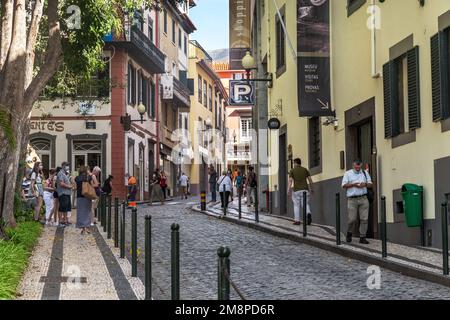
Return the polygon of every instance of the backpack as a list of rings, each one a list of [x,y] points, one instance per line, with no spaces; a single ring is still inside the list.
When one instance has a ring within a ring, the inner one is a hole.
[[[242,185],[242,176],[237,176],[236,179],[236,185],[237,187],[241,187]]]
[[[103,192],[107,194],[110,194],[112,191],[110,184],[110,180],[108,178],[107,181],[106,179],[102,188]]]

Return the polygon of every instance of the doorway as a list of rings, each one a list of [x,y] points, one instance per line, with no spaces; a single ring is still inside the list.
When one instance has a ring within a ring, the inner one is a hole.
[[[102,175],[104,168],[101,168],[102,163],[101,141],[73,141],[73,156],[72,161],[74,165],[74,168],[77,172],[81,166],[87,166],[92,171],[96,166],[100,167],[102,170],[99,177],[99,181],[102,181]]]
[[[287,138],[286,133],[279,136],[279,170],[278,179],[279,187],[280,211],[280,215],[286,215],[287,213],[287,171],[286,167],[287,161],[286,153],[287,147]]]

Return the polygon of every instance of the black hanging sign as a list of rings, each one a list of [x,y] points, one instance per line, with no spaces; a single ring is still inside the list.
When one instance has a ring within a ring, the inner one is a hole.
[[[298,67],[298,107],[300,117],[332,116],[331,101],[330,72],[330,13],[329,0],[297,0],[297,27],[298,59],[297,63]]]

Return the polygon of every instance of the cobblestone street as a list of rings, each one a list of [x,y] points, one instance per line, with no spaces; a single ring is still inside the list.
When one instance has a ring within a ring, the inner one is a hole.
[[[183,203],[177,202],[167,203],[163,206],[157,205],[150,207],[146,205],[140,206],[138,212],[138,245],[140,252],[140,263],[144,262],[144,218],[146,214],[152,214],[153,276],[153,294],[155,299],[170,299],[170,225],[175,222],[180,224],[181,299],[217,299],[217,247],[228,246],[231,250],[231,277],[247,299],[450,299],[450,290],[443,286],[418,280],[385,270],[381,270],[381,290],[368,290],[366,282],[370,275],[367,271],[369,265],[322,250],[283,239],[258,231],[206,216],[190,210],[194,198]],[[127,215],[127,240],[130,240],[130,210]],[[231,289],[231,299],[239,299],[236,293]],[[143,277],[143,269],[140,265],[140,276]]]

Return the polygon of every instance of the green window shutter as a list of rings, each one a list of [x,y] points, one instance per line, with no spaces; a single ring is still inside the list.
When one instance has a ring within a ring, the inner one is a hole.
[[[408,51],[407,56],[408,80],[408,103],[409,125],[409,130],[414,130],[421,127],[421,118],[420,114],[421,110],[420,105],[420,84],[419,61],[419,47],[417,46],[412,49]]]
[[[431,58],[432,80],[432,101],[433,121],[439,121],[449,117],[448,98],[448,93],[446,89],[448,86],[448,55],[446,51],[448,45],[446,37],[444,32],[440,32],[431,38]]]
[[[385,138],[388,139],[393,137],[399,134],[399,129],[398,120],[399,118],[398,109],[397,74],[395,61],[390,61],[383,66],[383,80],[384,102],[384,111],[385,133]]]

